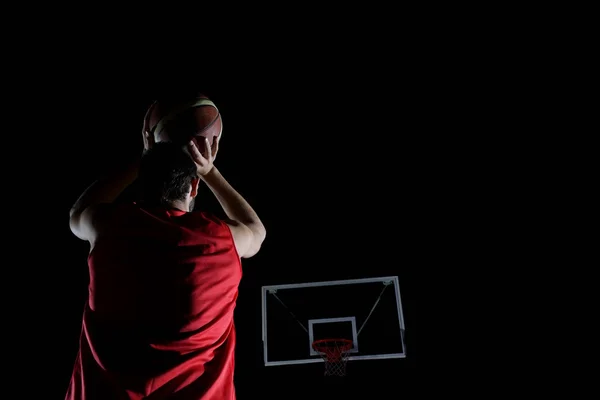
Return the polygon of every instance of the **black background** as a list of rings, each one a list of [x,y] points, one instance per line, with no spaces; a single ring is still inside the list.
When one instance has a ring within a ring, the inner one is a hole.
[[[252,72],[175,76],[172,72],[142,71],[115,63],[98,69],[86,64],[32,77],[13,101],[15,110],[11,115],[14,134],[5,136],[4,161],[10,168],[5,181],[6,197],[26,200],[13,201],[15,228],[11,231],[18,262],[7,273],[19,275],[21,306],[11,311],[17,322],[11,351],[16,352],[15,374],[25,381],[33,373],[41,383],[28,388],[40,392],[45,399],[63,398],[77,351],[82,311],[87,293],[87,243],[74,238],[68,227],[68,210],[82,191],[106,169],[142,150],[141,123],[146,109],[159,94],[183,87],[195,87],[217,103],[223,118],[223,137],[216,164],[228,181],[252,204],[269,232],[260,254],[243,262],[244,271],[236,313],[237,334],[236,385],[239,399],[296,397],[329,398],[336,393],[383,392],[413,384],[416,378],[416,284],[413,271],[423,266],[422,249],[428,211],[420,177],[428,167],[422,159],[420,146],[429,139],[418,120],[419,99],[414,94],[414,83],[393,68],[364,70],[355,66],[349,73],[336,68],[311,68],[311,75],[273,68]],[[264,368],[262,359],[260,289],[262,285],[391,275],[399,275],[405,316],[408,358],[399,360],[361,361],[348,366],[349,377],[323,379],[322,364]],[[213,197],[204,189],[198,200],[198,207],[220,212]]]

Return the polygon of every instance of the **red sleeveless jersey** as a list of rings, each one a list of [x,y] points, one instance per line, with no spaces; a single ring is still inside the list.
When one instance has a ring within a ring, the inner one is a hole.
[[[89,295],[84,311],[79,350],[65,400],[158,399],[231,400],[236,399],[233,380],[234,368],[235,332],[233,317],[242,273],[240,260],[229,227],[222,221],[206,213],[142,207],[135,204],[109,205],[108,226],[98,238],[88,258],[90,278]]]

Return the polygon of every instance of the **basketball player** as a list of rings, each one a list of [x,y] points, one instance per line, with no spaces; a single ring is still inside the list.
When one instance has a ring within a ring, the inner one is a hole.
[[[185,146],[156,142],[144,131],[144,151],[139,163],[112,176],[95,182],[81,195],[70,211],[70,226],[73,233],[90,244],[88,260],[90,279],[88,300],[85,306],[79,349],[66,396],[67,400],[158,399],[231,400],[236,398],[233,379],[235,339],[233,316],[241,274],[241,259],[257,255],[266,234],[265,228],[254,210],[220,173],[213,163],[219,140],[196,146],[193,141]],[[192,210],[202,180],[215,195],[229,219],[223,220],[207,213]],[[139,201],[128,203],[114,200],[137,178],[143,195]]]

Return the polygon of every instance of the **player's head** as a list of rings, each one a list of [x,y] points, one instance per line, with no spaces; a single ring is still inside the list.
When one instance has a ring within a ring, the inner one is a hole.
[[[168,142],[160,142],[154,144],[151,149],[145,152],[141,160],[138,179],[140,184],[141,195],[144,202],[149,204],[168,207],[173,207],[177,204],[186,211],[193,210],[199,180],[197,174],[197,167],[187,151],[180,145]]]

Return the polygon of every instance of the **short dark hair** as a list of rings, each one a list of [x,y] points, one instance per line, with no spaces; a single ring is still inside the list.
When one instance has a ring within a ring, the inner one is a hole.
[[[171,202],[177,200],[184,200],[193,179],[198,178],[196,165],[189,154],[184,149],[182,145],[170,142],[160,142],[154,144],[151,148],[142,155],[138,176],[139,185],[143,202],[152,203],[158,205],[167,205]]]

